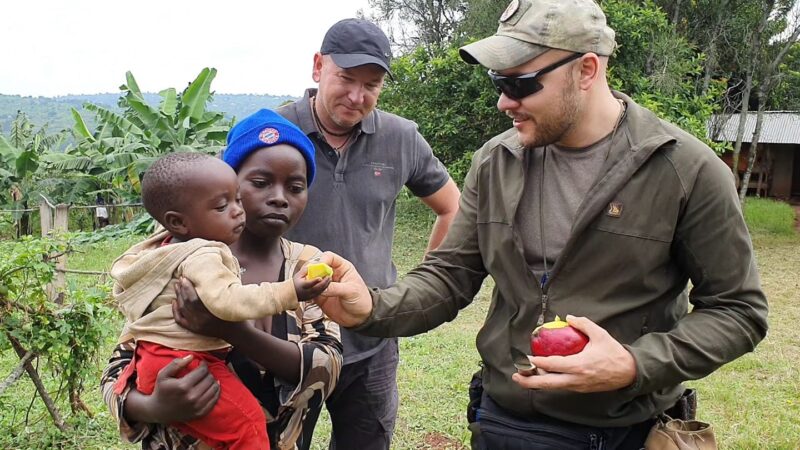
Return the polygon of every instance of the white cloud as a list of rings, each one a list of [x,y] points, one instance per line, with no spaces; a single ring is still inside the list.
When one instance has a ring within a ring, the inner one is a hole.
[[[259,93],[301,95],[304,89],[313,85],[311,77],[312,58],[328,28],[339,19],[355,16],[359,9],[368,10],[367,0],[222,1],[200,0],[140,0],[132,3],[110,0],[9,0],[0,2],[0,15],[4,22],[0,30],[0,40],[3,44],[3,67],[0,71],[0,94],[48,96],[105,92],[115,92],[125,81],[125,71],[131,70],[143,91],[156,91],[169,87],[181,89],[197,75],[203,67],[214,67],[219,71],[211,89],[219,93]]]

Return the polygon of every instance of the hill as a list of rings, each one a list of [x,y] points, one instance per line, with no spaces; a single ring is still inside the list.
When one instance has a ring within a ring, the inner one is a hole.
[[[82,105],[88,102],[111,109],[117,109],[117,101],[121,94],[107,93],[84,95],[71,95],[55,97],[35,97],[0,94],[0,132],[7,133],[14,118],[18,111],[23,111],[37,127],[48,123],[48,129],[52,131],[68,128],[72,128],[73,124],[70,108],[74,108],[81,112],[84,118],[91,127],[93,123],[93,114],[83,110]],[[223,112],[228,117],[242,118],[262,108],[274,108],[287,101],[294,101],[297,97],[285,96],[242,94],[215,94],[209,106],[210,110]],[[161,98],[155,93],[146,93],[145,98],[150,104],[157,105]]]

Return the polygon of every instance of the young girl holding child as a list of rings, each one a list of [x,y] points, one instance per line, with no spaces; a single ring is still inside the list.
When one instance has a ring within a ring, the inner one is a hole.
[[[210,314],[201,302],[189,302],[189,307],[177,308],[176,322],[197,333],[223,339],[235,348],[226,359],[237,375],[260,402],[267,416],[269,439],[273,447],[281,449],[295,448],[305,416],[310,408],[319,408],[334,386],[341,366],[341,346],[338,327],[324,316],[315,304],[302,302],[297,310],[251,322],[225,322]],[[246,223],[239,239],[229,247],[243,269],[242,283],[278,282],[292,278],[306,262],[315,258],[319,252],[315,248],[287,241],[281,237],[300,217],[307,201],[306,189],[314,174],[313,155],[287,144],[298,129],[273,112],[262,110],[239,123],[231,130],[223,160],[237,171],[242,205],[246,213]],[[200,440],[166,424],[204,417],[219,396],[219,386],[203,364],[179,379],[175,375],[189,363],[178,358],[158,373],[152,394],[146,396],[128,384],[120,394],[114,393],[113,386],[121,371],[132,359],[132,344],[128,336],[123,335],[105,372],[102,382],[106,401],[119,424],[122,437],[131,442],[141,441],[144,449],[167,448],[185,449],[204,448]],[[196,294],[188,283],[178,283],[178,304],[186,297],[196,298]]]

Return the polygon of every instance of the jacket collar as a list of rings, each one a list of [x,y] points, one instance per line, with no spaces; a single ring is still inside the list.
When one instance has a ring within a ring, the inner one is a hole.
[[[634,154],[640,152],[646,153],[648,158],[653,151],[667,142],[676,141],[677,137],[666,128],[664,122],[649,110],[640,106],[627,95],[616,91],[612,91],[614,97],[623,100],[626,105],[626,111],[620,129],[622,136],[627,139],[615,139],[609,158],[609,163],[613,163],[623,158],[628,154]]]
[[[514,156],[517,160],[522,161],[524,160],[524,153],[526,149],[519,139],[519,135],[513,128],[503,134],[499,144]]]
[[[615,137],[608,159],[605,163],[597,179],[578,208],[570,235],[552,271],[551,277],[556,276],[574,250],[576,239],[607,206],[614,198],[619,191],[631,178],[652,156],[661,147],[678,139],[668,131],[663,122],[650,111],[638,105],[629,97],[618,92],[613,92],[614,96],[623,100],[626,104],[627,110],[619,129],[621,136]]]

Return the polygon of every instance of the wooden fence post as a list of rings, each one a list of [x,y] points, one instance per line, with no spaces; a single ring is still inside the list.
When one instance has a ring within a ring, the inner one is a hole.
[[[39,206],[40,210],[40,215],[41,233],[42,237],[46,237],[52,228],[53,224],[52,210],[49,204],[45,202],[41,202]]]
[[[56,207],[56,212],[54,222],[54,229],[59,232],[64,232],[68,231],[68,219],[69,205],[65,204],[58,204]]]
[[[46,290],[50,299],[58,304],[63,303],[64,296],[63,292],[66,284],[66,276],[64,270],[66,269],[67,259],[66,255],[61,255],[56,260],[55,273],[53,282],[47,286]],[[69,205],[63,204],[58,204],[55,209],[55,217],[53,221],[53,231],[57,233],[64,233],[68,231]]]

